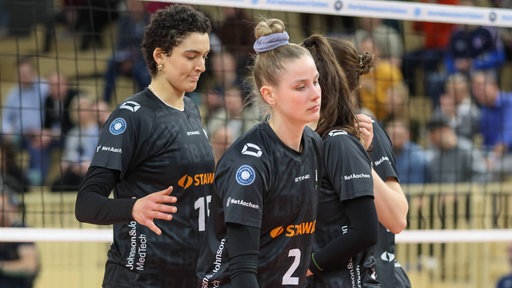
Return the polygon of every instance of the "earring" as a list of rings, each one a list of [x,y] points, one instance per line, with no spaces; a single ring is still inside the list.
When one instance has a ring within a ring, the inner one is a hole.
[[[157,66],[157,70],[160,71],[162,71],[163,67],[163,64],[158,64]]]

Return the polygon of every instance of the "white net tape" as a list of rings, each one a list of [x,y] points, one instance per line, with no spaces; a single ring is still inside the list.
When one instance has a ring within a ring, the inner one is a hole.
[[[103,228],[95,229],[69,229],[47,228],[0,228],[0,242],[39,242],[43,241],[52,242],[112,242],[112,230]],[[396,235],[396,243],[440,243],[463,242],[503,242],[512,241],[512,229],[473,229],[469,230],[406,230]]]

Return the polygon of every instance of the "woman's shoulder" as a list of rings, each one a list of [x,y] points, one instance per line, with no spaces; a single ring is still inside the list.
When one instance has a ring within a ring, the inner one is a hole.
[[[358,149],[365,150],[363,145],[359,139],[355,136],[342,129],[335,129],[328,132],[323,138],[324,146],[327,150],[329,146],[337,149],[342,149],[346,150],[348,149],[352,150],[357,148]]]
[[[156,105],[155,101],[151,101],[150,96],[149,98],[144,89],[142,91],[130,96],[123,101],[117,105],[112,114],[116,115],[120,115],[132,119],[138,119],[147,117],[153,115],[155,110]]]
[[[249,165],[262,165],[266,160],[270,151],[266,141],[262,135],[262,129],[261,124],[258,124],[237,139],[229,147],[224,153],[219,163],[218,167],[227,166],[231,166],[237,163],[243,163]]]

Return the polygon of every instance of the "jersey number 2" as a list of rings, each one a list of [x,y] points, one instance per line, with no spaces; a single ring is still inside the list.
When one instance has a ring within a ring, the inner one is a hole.
[[[298,285],[299,283],[299,278],[297,277],[292,276],[292,275],[300,264],[301,254],[301,253],[300,249],[291,249],[288,254],[288,257],[293,258],[293,262],[290,267],[284,275],[282,279],[282,284],[285,285]]]

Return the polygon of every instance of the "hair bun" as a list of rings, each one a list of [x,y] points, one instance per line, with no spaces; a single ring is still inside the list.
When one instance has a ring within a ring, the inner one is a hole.
[[[359,68],[359,75],[364,75],[370,72],[371,68],[373,68],[374,63],[373,60],[373,55],[368,52],[366,52],[364,53],[359,55],[359,64],[358,62]]]

